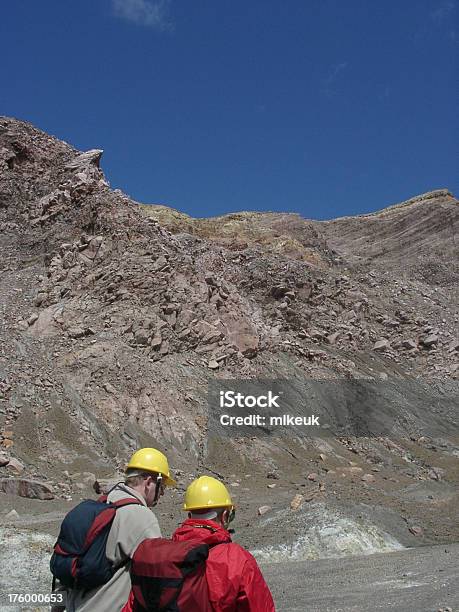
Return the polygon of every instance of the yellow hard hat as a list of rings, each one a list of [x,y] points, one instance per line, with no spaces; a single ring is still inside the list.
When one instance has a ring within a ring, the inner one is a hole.
[[[208,508],[234,508],[234,504],[228,491],[224,484],[215,478],[208,476],[201,476],[193,481],[188,487],[185,494],[185,502],[182,510],[189,511]]]
[[[164,479],[164,484],[168,486],[174,486],[178,483],[171,477],[167,458],[163,453],[156,449],[152,448],[142,448],[134,453],[126,467],[126,471],[128,470],[135,469],[150,472],[158,473],[162,475]]]

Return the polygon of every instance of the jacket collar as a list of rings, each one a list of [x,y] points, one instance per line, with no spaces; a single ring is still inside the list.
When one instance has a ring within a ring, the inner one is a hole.
[[[232,541],[230,533],[220,524],[212,520],[196,519],[187,519],[182,524],[175,532],[172,538],[177,541],[190,540],[196,540],[209,545],[210,546],[222,543],[228,543]]]
[[[116,501],[123,498],[128,497],[133,497],[140,501],[141,504],[147,507],[145,499],[136,491],[127,485],[123,483],[118,483],[112,490],[109,495],[109,501]]]

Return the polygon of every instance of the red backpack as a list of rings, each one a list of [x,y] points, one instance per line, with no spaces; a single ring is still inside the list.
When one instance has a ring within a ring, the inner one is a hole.
[[[192,541],[182,542],[175,542],[161,538],[145,539],[137,548],[133,556],[131,564],[131,575],[132,589],[130,599],[121,612],[212,612],[205,573],[209,547],[205,544],[198,544]]]

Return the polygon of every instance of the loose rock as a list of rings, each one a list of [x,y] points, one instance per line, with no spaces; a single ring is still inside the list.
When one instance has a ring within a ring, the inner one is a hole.
[[[421,527],[417,526],[411,526],[409,529],[409,530],[414,536],[418,537],[423,535],[423,531]]]
[[[304,501],[304,496],[300,494],[296,494],[290,503],[290,507],[292,511],[296,511],[300,508]]]
[[[24,466],[18,459],[14,458],[10,458],[8,465],[8,469],[12,469],[14,471],[19,474],[23,472],[25,468]]]
[[[390,344],[388,340],[386,339],[383,339],[379,340],[374,344],[373,349],[375,351],[384,351],[390,348]]]
[[[51,500],[55,497],[52,487],[45,483],[27,479],[11,479],[0,479],[0,491],[10,494],[32,499]]]

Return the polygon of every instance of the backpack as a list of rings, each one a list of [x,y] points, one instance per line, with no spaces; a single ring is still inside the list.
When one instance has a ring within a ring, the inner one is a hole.
[[[108,582],[117,570],[106,556],[106,545],[111,525],[119,508],[135,504],[141,506],[141,502],[131,497],[111,503],[106,502],[107,496],[103,496],[96,500],[87,499],[81,502],[66,515],[62,523],[60,531],[50,562],[50,569],[53,576],[53,591],[56,579],[65,587],[91,589]]]
[[[176,542],[161,538],[143,540],[139,545],[133,556],[130,569],[131,575],[132,591],[127,608],[135,612],[212,612],[205,573],[209,548],[208,544],[201,544],[192,541]]]

